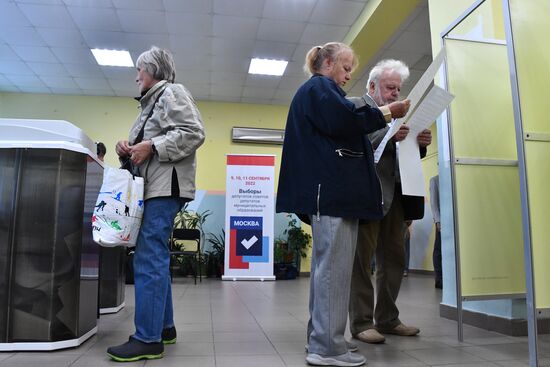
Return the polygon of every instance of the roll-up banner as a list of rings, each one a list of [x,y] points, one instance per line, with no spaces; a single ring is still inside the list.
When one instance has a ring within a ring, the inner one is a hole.
[[[225,232],[225,256],[223,280],[275,280],[273,273],[274,199],[274,173],[275,155],[239,155],[227,154],[227,160]]]

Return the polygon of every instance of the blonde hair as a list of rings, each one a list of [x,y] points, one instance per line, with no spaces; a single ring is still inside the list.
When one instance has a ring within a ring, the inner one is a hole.
[[[304,72],[309,75],[319,73],[323,64],[323,63],[327,58],[334,62],[338,60],[341,53],[347,51],[351,52],[353,56],[353,63],[352,67],[354,70],[357,65],[357,58],[353,50],[346,44],[338,42],[329,42],[322,46],[316,46],[310,49],[306,55],[304,67]]]

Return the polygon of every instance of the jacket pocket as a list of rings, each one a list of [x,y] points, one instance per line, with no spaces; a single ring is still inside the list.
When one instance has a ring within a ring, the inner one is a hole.
[[[363,152],[354,151],[349,149],[344,148],[340,148],[335,150],[336,154],[341,157],[357,158],[361,158],[365,156],[365,153]]]

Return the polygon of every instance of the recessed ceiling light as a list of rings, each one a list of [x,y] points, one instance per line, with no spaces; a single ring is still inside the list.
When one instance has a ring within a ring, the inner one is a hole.
[[[133,67],[134,65],[131,57],[128,51],[111,50],[103,49],[90,49],[99,65],[108,66],[112,66]]]
[[[284,72],[289,61],[253,58],[251,61],[248,73],[251,74],[272,75],[279,76],[283,75]]]

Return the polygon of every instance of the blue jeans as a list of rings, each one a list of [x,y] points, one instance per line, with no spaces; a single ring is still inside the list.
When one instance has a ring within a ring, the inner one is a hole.
[[[144,202],[144,212],[141,226],[137,241],[134,258],[135,310],[134,322],[136,330],[134,338],[146,343],[160,342],[162,329],[174,326],[172,298],[169,268],[170,258],[168,242],[171,233],[175,216],[181,207],[181,199],[169,197],[150,198]]]

